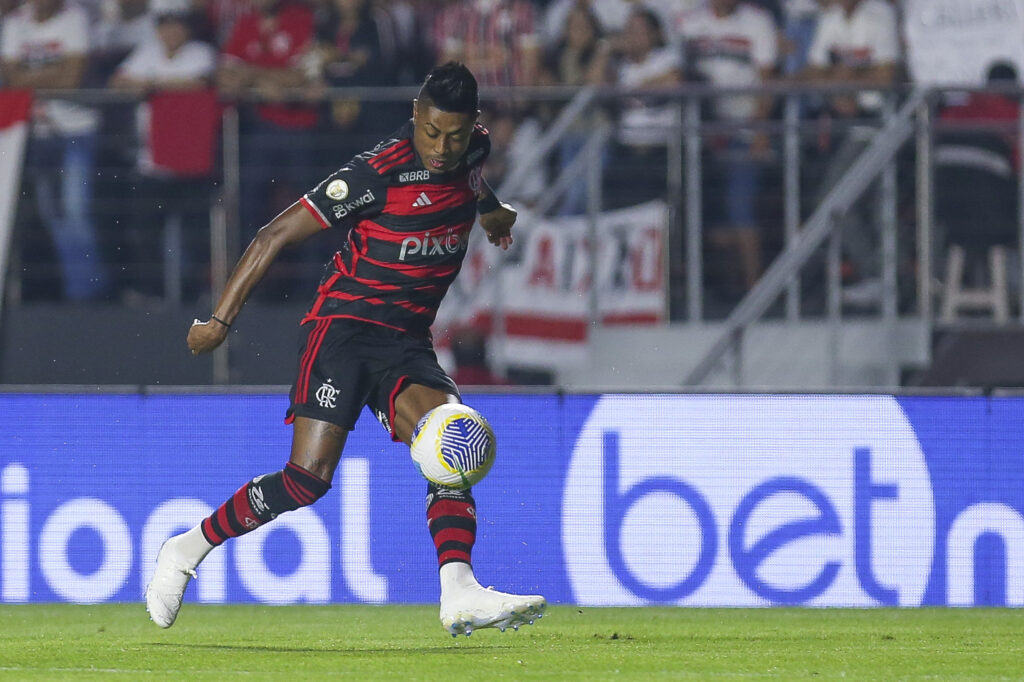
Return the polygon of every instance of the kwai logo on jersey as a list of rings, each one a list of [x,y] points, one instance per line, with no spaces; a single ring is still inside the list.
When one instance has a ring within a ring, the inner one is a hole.
[[[376,198],[371,190],[367,190],[364,194],[354,200],[334,205],[331,208],[336,219],[342,218],[352,212],[373,202]]]
[[[466,241],[461,234],[450,228],[447,232],[435,234],[428,231],[421,237],[407,237],[402,241],[400,249],[399,260],[404,262],[410,255],[417,255],[430,257],[435,256],[444,256],[454,254],[466,248]]]
[[[820,606],[920,605],[932,563],[935,533],[935,510],[926,461],[912,428],[895,399],[883,396],[755,398],[744,396],[705,397],[698,401],[685,396],[648,397],[606,396],[599,400],[579,435],[568,471],[562,509],[566,567],[575,600],[582,604],[632,605],[657,602],[694,606],[797,604]]]

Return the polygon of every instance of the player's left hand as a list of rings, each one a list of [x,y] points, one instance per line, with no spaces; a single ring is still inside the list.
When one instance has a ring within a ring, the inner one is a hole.
[[[499,207],[485,214],[481,214],[479,218],[481,226],[484,230],[490,243],[506,251],[512,243],[511,229],[517,218],[517,211],[507,204],[501,203]]]

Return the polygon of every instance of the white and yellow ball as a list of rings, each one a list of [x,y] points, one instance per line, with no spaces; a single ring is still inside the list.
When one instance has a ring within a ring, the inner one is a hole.
[[[411,456],[421,474],[429,481],[441,486],[460,489],[469,488],[483,479],[493,465],[496,454],[496,443],[493,431],[487,420],[475,410],[463,404],[449,403],[434,408],[423,417],[414,429],[411,447]]]

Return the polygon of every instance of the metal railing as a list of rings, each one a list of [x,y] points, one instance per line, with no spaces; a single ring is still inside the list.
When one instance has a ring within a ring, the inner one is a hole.
[[[730,314],[719,337],[683,383],[698,386],[730,349],[734,354],[734,381],[742,386],[742,359],[740,355],[743,334],[750,325],[762,317],[774,300],[791,285],[794,277],[806,264],[815,251],[828,239],[829,319],[837,322],[840,316],[839,284],[839,236],[842,223],[838,220],[879,176],[883,176],[883,203],[886,220],[883,226],[883,275],[882,318],[891,323],[896,316],[895,285],[895,223],[892,208],[895,203],[895,180],[892,162],[902,146],[914,133],[913,118],[925,100],[925,92],[917,91],[911,95],[896,114],[887,116],[885,124],[854,164],[818,206],[806,224],[792,237],[786,248],[774,262],[757,285]],[[929,298],[926,282],[923,286],[923,299]]]
[[[829,160],[814,150],[816,138],[866,121],[809,120],[800,115],[807,101],[858,91],[848,86],[774,84],[760,88],[720,89],[694,84],[641,92],[612,88],[519,88],[481,93],[486,101],[526,105],[551,112],[542,137],[521,166],[510,168],[497,186],[500,197],[514,196],[536,166],[552,166],[552,155],[563,135],[596,108],[615,112],[627,100],[644,100],[674,107],[676,132],[665,139],[664,198],[670,207],[668,288],[674,320],[691,324],[724,319],[724,332],[704,361],[685,380],[699,383],[731,349],[740,350],[743,330],[767,313],[793,323],[812,315],[837,321],[842,315],[839,229],[834,218],[852,205],[872,182],[879,181],[879,250],[884,291],[880,306],[869,313],[887,321],[909,313],[930,322],[933,318],[936,243],[931,151],[937,91],[915,92],[896,87],[883,93],[891,105],[880,128],[875,143],[837,187],[819,202],[809,199],[817,167]],[[761,168],[772,177],[773,189],[761,189],[770,206],[756,217],[775,242],[764,249],[773,262],[753,290],[723,306],[712,290],[723,269],[709,265],[705,238],[711,213],[702,196],[710,183],[707,162],[717,160],[709,148],[717,138],[762,132],[772,136],[776,157]],[[245,203],[242,152],[248,134],[236,107],[227,107],[223,118],[219,166],[210,181],[209,269],[200,285],[215,294],[221,289],[230,267],[256,226],[240,224],[241,206]],[[573,162],[559,168],[547,191],[535,200],[534,209],[542,214],[552,211],[560,193],[578,178],[586,178],[589,203],[586,213],[592,220],[616,189],[601,183],[598,155],[614,141],[614,128],[595,126],[588,144]],[[26,248],[27,225],[23,214],[4,297],[7,306],[52,294],[56,270]],[[778,116],[770,120],[738,123],[713,120],[704,113],[716,98],[770,94],[778,100]],[[345,98],[384,103],[406,103],[416,94],[413,88],[361,88],[329,91],[326,100]],[[37,97],[68,97],[106,109],[133,107],[138,101],[125,93],[90,89],[73,93],[39,91]],[[899,185],[897,161],[912,138],[913,186]],[[914,262],[913,296],[901,299],[897,294],[907,283],[897,264],[904,256]],[[823,286],[810,291],[800,281],[810,265],[824,270]],[[180,279],[171,271],[167,274],[163,298],[171,302],[180,297]],[[117,129],[103,142],[110,148],[124,145],[135,133]],[[898,240],[909,215],[916,224],[909,250]],[[1024,239],[1017,238],[1018,280],[1024,280]],[[96,197],[101,213],[124,196]],[[1014,132],[1024,152],[1024,117],[1019,117]],[[997,91],[1024,103],[1020,89],[1006,88]],[[1017,286],[1018,316],[1024,309],[1024,287]],[[742,361],[733,362],[734,378],[742,384]],[[1019,201],[1024,205],[1024,181],[1018,172]],[[225,382],[231,374],[225,363],[216,374]],[[343,133],[329,129],[318,133],[326,140]],[[106,175],[131,169],[98,169]],[[366,131],[367,139],[388,130]],[[1023,216],[1017,222],[1024,235]]]

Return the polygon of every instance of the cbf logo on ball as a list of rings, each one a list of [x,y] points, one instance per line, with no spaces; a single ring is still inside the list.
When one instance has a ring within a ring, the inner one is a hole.
[[[930,481],[923,453],[903,412],[892,397],[799,397],[727,396],[702,398],[605,396],[595,406],[577,440],[568,472],[563,505],[563,537],[567,569],[575,601],[589,605],[632,605],[656,602],[695,606],[793,604],[824,606],[920,605],[933,558],[935,519]]]

